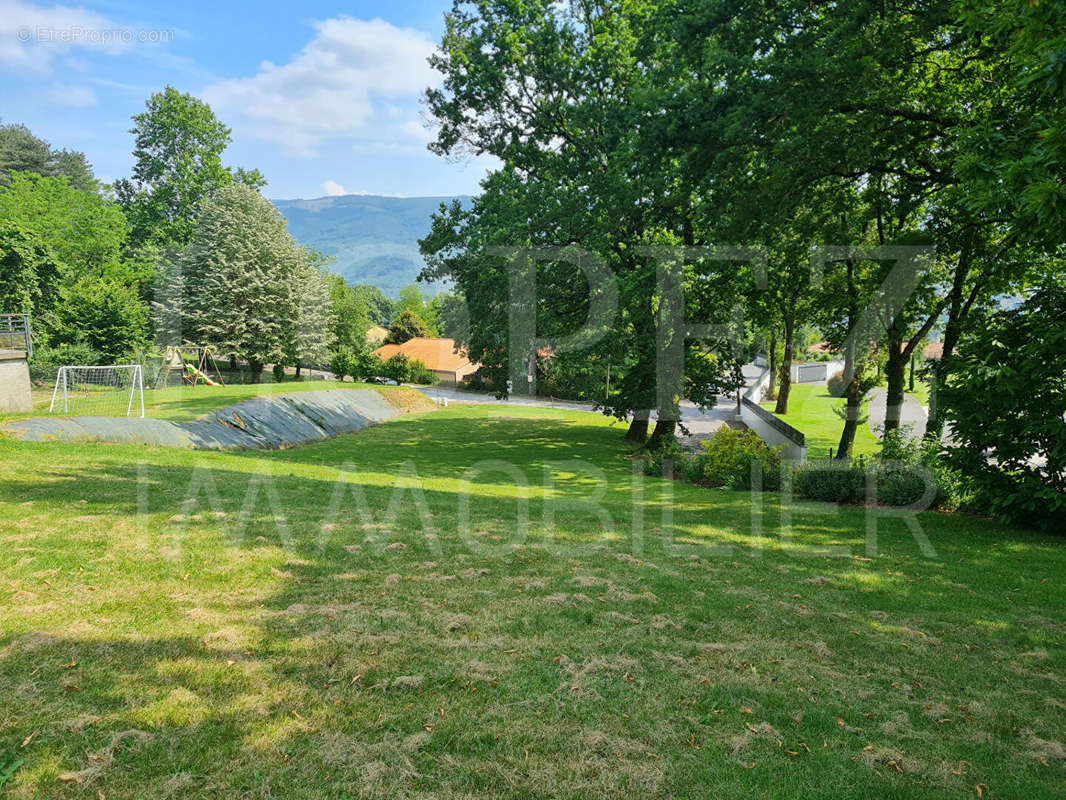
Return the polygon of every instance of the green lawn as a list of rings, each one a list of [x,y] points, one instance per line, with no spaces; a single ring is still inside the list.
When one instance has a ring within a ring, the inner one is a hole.
[[[836,414],[834,408],[844,409],[845,402],[843,398],[832,398],[823,384],[793,384],[790,391],[789,412],[780,417],[804,433],[806,437],[809,458],[826,458],[831,450],[835,456],[843,426],[843,419]],[[865,417],[857,429],[852,455],[874,455],[880,451],[880,442],[871,431]],[[760,404],[772,412],[776,401],[767,401]]]
[[[620,443],[623,428],[593,414],[516,407],[452,405],[315,445],[274,452],[209,453],[130,446],[31,444],[0,440],[0,775],[17,762],[8,797],[562,798],[894,798],[1062,796],[1066,789],[1066,552],[1063,539],[1024,533],[982,519],[928,513],[916,517],[937,555],[923,557],[903,518],[880,518],[876,551],[866,551],[866,511],[808,504],[793,509],[789,528],[775,497],[750,495],[641,477]]]

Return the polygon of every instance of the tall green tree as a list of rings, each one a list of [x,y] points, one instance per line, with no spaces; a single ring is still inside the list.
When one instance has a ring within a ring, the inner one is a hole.
[[[366,305],[372,324],[383,326],[387,327],[394,312],[394,303],[379,287],[368,285],[357,285],[352,288],[357,297]]]
[[[302,247],[303,253],[298,253],[294,277],[296,300],[295,324],[292,331],[287,360],[296,367],[297,378],[303,366],[323,368],[328,365],[337,341],[333,326],[335,317],[331,302],[331,290],[330,275],[324,265],[325,259],[315,251]]]
[[[389,334],[385,340],[385,344],[401,344],[413,338],[430,336],[429,330],[425,322],[416,312],[409,309],[405,309],[396,315],[389,330]]]
[[[231,130],[218,120],[208,103],[168,85],[164,90],[149,97],[145,111],[134,116],[131,132],[135,138],[133,155],[135,163],[132,176],[115,183],[116,194],[132,225],[131,242],[136,246],[148,243],[182,246],[191,241],[201,209],[216,191],[235,182],[235,173],[223,165],[222,156],[231,139]],[[259,189],[265,182],[258,171],[236,171],[237,182]]]
[[[62,266],[53,250],[36,235],[23,229],[14,221],[3,219],[0,223],[0,313],[19,313],[35,315],[49,311],[54,304],[53,294],[58,290],[58,281]]]
[[[26,126],[20,124],[0,125],[0,186],[9,183],[13,172],[29,172],[48,177],[66,177],[71,186],[82,191],[97,192],[101,188],[84,153],[67,149],[55,150],[45,141],[32,134]]]
[[[429,336],[439,336],[439,327],[436,306],[425,295],[417,284],[409,284],[401,289],[393,307],[393,315],[398,315],[405,311],[410,311],[420,318],[425,324]]]
[[[8,186],[0,188],[0,218],[14,222],[47,242],[66,266],[77,272],[97,270],[120,261],[129,231],[126,220],[120,208],[94,193],[76,189],[66,179],[59,177],[44,177],[30,173],[13,173]]]
[[[502,377],[510,366],[533,361],[532,341],[510,341],[508,260],[480,250],[490,246],[537,247],[578,246],[593,254],[611,272],[620,302],[614,324],[587,340],[586,355],[617,365],[632,361],[602,406],[606,413],[633,419],[628,436],[643,442],[649,410],[659,405],[659,437],[665,442],[676,426],[682,384],[660,392],[661,371],[657,369],[656,262],[639,251],[644,244],[699,244],[691,213],[691,190],[658,152],[646,148],[649,120],[657,113],[645,103],[651,91],[647,66],[656,56],[647,23],[654,3],[543,2],[455,3],[447,16],[441,50],[431,63],[444,75],[441,89],[428,92],[428,106],[441,127],[431,148],[444,155],[460,152],[491,153],[505,164],[483,184],[484,191],[469,210],[454,205],[441,211],[422,247],[429,260],[426,278],[450,278],[471,304],[470,354]],[[602,285],[588,287],[572,263],[549,257],[530,267],[530,284],[535,280],[536,296],[530,309],[541,336],[558,338],[578,325],[592,294],[608,290]],[[503,392],[508,382],[493,380]]]
[[[220,352],[245,357],[257,382],[266,363],[283,363],[292,352],[293,337],[299,329],[299,306],[308,253],[288,235],[284,219],[274,206],[254,189],[240,183],[220,188],[204,206],[192,241],[180,260],[179,312],[184,341],[217,346]]]
[[[347,284],[341,276],[332,273],[325,276],[329,285],[330,305],[332,314],[331,329],[337,348],[348,348],[355,351],[366,347],[366,332],[372,324],[367,304],[356,290]]]

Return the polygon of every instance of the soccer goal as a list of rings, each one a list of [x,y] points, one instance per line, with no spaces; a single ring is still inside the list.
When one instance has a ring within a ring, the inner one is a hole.
[[[104,416],[144,416],[143,376],[141,365],[136,364],[109,366],[61,366],[58,373],[49,412],[59,411],[65,414]]]

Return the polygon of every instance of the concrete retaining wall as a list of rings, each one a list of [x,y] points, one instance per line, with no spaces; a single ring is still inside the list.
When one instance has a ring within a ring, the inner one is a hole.
[[[0,350],[0,413],[28,413],[33,411],[30,377],[27,360],[25,351]]]
[[[775,415],[758,405],[761,401],[769,385],[770,379],[770,372],[767,368],[741,398],[740,411],[738,418],[770,446],[782,448],[782,458],[795,461],[803,462],[807,461],[807,448],[804,434]]]

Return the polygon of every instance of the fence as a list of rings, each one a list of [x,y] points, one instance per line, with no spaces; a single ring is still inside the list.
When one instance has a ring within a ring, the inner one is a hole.
[[[0,349],[22,351],[26,353],[28,358],[33,356],[30,316],[26,314],[0,314]]]

